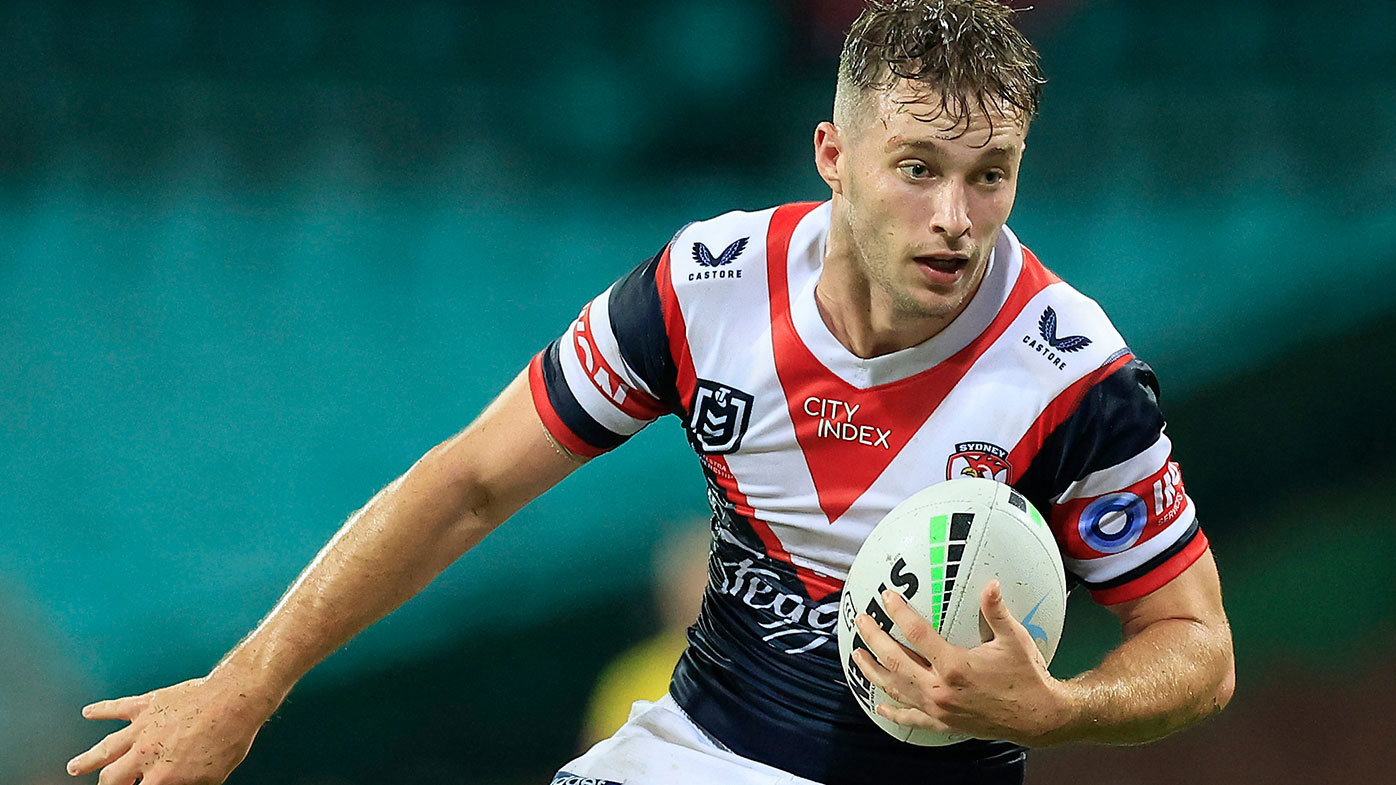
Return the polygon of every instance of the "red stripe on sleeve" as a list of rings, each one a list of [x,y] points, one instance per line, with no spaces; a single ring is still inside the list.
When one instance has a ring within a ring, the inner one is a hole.
[[[536,410],[546,429],[562,446],[574,453],[586,457],[596,457],[605,451],[592,446],[573,433],[558,416],[549,399],[543,374],[542,363],[542,352],[534,356],[529,366],[529,384],[531,396]]]
[[[696,387],[696,375],[686,335],[685,323],[672,280],[670,255],[672,247],[672,243],[664,249],[657,267],[655,278],[665,329],[676,368],[676,385],[682,408],[686,411],[690,411]]]
[[[1130,582],[1107,589],[1090,591],[1094,601],[1102,605],[1112,605],[1141,598],[1166,585],[1192,565],[1208,550],[1209,544],[1205,534],[1199,529],[1193,540],[1170,559],[1144,575]]]
[[[1018,443],[1010,452],[1008,462],[1015,467],[1027,467],[1040,450],[1047,437],[1073,414],[1089,389],[1121,368],[1133,359],[1133,355],[1127,352],[1114,361],[1083,377],[1057,395],[1028,429]]]
[[[1176,462],[1167,459],[1163,466],[1148,476],[1122,488],[1112,489],[1095,496],[1069,500],[1053,505],[1049,517],[1064,554],[1072,558],[1087,559],[1097,558],[1104,555],[1091,547],[1081,536],[1079,526],[1082,514],[1087,507],[1102,497],[1122,492],[1130,494],[1144,501],[1147,512],[1143,529],[1139,537],[1131,547],[1137,547],[1166,531],[1190,506],[1182,480],[1181,470]]]

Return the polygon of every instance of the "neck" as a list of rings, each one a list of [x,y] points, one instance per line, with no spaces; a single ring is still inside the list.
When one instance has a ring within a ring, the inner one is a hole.
[[[882,284],[869,278],[855,248],[848,241],[846,232],[836,231],[836,218],[827,241],[823,266],[815,291],[815,300],[824,323],[837,340],[854,355],[866,359],[888,354],[920,344],[936,336],[957,318],[972,298],[982,280],[976,281],[970,295],[953,310],[942,314],[915,313],[898,306]]]

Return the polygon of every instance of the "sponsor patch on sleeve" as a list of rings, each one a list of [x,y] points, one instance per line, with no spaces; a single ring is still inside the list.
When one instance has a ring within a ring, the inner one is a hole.
[[[1063,545],[1066,556],[1076,559],[1089,559],[1121,553],[1147,542],[1169,530],[1189,506],[1178,464],[1170,460],[1154,473],[1132,484],[1111,492],[1063,501],[1054,506],[1051,515],[1054,529]]]

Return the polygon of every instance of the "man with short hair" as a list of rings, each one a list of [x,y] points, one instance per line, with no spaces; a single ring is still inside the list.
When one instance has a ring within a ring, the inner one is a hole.
[[[1006,227],[1041,79],[1034,49],[1010,23],[1010,11],[990,0],[872,2],[850,31],[840,63],[834,118],[814,131],[815,164],[832,193],[831,201],[728,214],[686,226],[659,252],[594,300],[466,430],[433,449],[348,521],[256,629],[203,678],[85,708],[85,717],[131,721],[68,765],[74,775],[103,768],[102,785],[221,782],[245,756],[258,730],[304,673],[356,633],[403,602],[523,505],[664,413],[680,416],[707,478],[715,533],[705,603],[665,699],[636,707],[624,728],[560,770],[555,782],[684,783],[1022,782],[1025,747],[1076,741],[1132,744],[1160,737],[1220,710],[1234,689],[1233,653],[1215,566],[1164,433],[1153,372],[1133,355],[1098,306],[1052,274]],[[973,649],[956,648],[894,596],[886,608],[913,645],[903,648],[864,615],[857,626],[872,652],[855,655],[855,666],[902,705],[877,707],[879,714],[910,726],[963,733],[976,739],[944,747],[918,747],[893,740],[862,715],[845,683],[834,640],[840,586],[860,542],[893,505],[931,483],[967,474],[1008,482],[1047,514],[1071,578],[1121,618],[1124,641],[1095,668],[1067,681],[1052,678],[1023,624],[1008,612],[993,582],[980,600],[993,639]]]

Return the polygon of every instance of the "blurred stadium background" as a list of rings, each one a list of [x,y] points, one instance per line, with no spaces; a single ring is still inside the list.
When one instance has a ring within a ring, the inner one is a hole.
[[[846,0],[588,0],[542,5],[469,2],[34,2],[0,2],[0,671],[0,784],[62,783],[62,762],[110,730],[78,719],[80,704],[200,675],[253,624],[348,513],[433,444],[463,426],[586,301],[695,217],[826,196],[809,162],[812,126],[828,114],[836,49],[857,4]],[[1241,688],[1226,715],[1172,739],[1140,749],[1055,749],[1034,755],[1029,783],[1378,782],[1396,749],[1387,716],[1396,701],[1396,541],[1392,339],[1396,310],[1396,5],[1367,1],[1038,0],[1022,23],[1042,49],[1050,83],[1031,140],[1013,226],[1050,266],[1104,304],[1138,353],[1157,367],[1179,457],[1219,558],[1236,636]],[[674,422],[662,422],[530,507],[405,608],[355,641],[302,682],[230,783],[541,783],[576,750],[588,691],[607,661],[654,632],[660,615],[650,588],[651,552],[705,509],[700,476]],[[1115,635],[1103,610],[1074,601],[1058,675],[1086,669]]]

